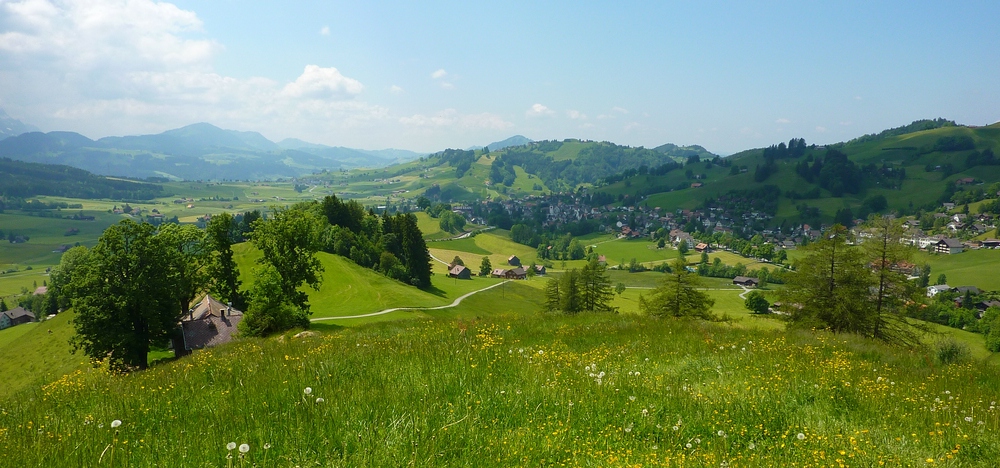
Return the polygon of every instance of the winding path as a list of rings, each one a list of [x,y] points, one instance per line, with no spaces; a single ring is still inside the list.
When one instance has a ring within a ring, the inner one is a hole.
[[[310,319],[311,322],[315,322],[344,319],[352,319],[363,318],[387,314],[393,312],[403,310],[438,310],[456,307],[466,298],[478,293],[503,285],[512,280],[506,280],[487,287],[467,293],[455,299],[451,304],[447,305],[432,307],[400,307],[387,309],[371,313],[351,316],[326,317]]]

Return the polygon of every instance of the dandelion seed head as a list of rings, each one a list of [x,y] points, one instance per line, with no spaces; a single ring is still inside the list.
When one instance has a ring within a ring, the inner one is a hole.
[[[316,399],[316,403],[318,404],[326,402],[325,401],[325,399],[321,397],[320,397]]]
[[[798,440],[804,440],[806,437],[804,433],[798,433],[796,437],[797,437]]]
[[[968,416],[964,418],[966,422],[972,422],[973,420],[973,418]]]
[[[245,454],[246,453],[250,450],[250,448],[248,444],[244,443],[239,446],[239,450],[240,452]]]
[[[267,450],[271,448],[271,444],[267,443],[266,442],[263,446],[264,449]]]
[[[637,399],[636,398],[635,396],[629,396],[629,400],[633,402]]]
[[[721,437],[726,437],[726,435],[725,431],[721,430],[720,429],[717,433],[718,436]]]
[[[755,444],[751,442],[748,446],[748,449],[753,450],[757,447],[756,446]]]
[[[230,451],[234,450],[237,446],[238,445],[234,442],[230,442],[226,445],[226,449]]]
[[[304,391],[303,389],[305,395],[310,395],[312,392],[312,388],[310,387],[305,387]]]
[[[692,444],[690,443],[686,443],[685,446],[685,448],[690,449],[692,448]]]
[[[111,428],[117,428],[117,427],[121,426],[122,422],[121,420],[116,419],[111,422]]]
[[[677,431],[679,430],[679,426],[678,425],[674,425],[673,427],[672,425],[672,430]]]

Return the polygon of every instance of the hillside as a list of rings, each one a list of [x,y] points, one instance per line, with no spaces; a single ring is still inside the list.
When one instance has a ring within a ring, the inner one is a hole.
[[[5,356],[0,361],[0,375],[3,381],[3,396],[0,396],[0,401],[14,393],[27,388],[36,389],[76,370],[89,368],[88,359],[83,354],[73,354],[69,342],[74,333],[72,323],[73,313],[64,313],[44,322],[24,324],[0,331],[0,355]]]
[[[821,221],[830,222],[837,211],[847,206],[857,216],[867,198],[885,196],[888,209],[911,213],[917,209],[932,209],[951,196],[944,193],[956,181],[967,178],[976,180],[971,186],[958,186],[957,190],[987,187],[1000,180],[1000,165],[995,158],[987,161],[986,153],[1000,154],[1000,128],[945,125],[919,131],[933,121],[919,121],[911,125],[825,147],[810,145],[799,155],[767,159],[764,149],[748,150],[726,158],[723,164],[695,163],[662,175],[632,175],[597,189],[613,196],[644,196],[643,204],[668,210],[692,209],[735,190],[755,190],[771,184],[782,192],[776,206],[774,225],[784,222],[802,222],[805,218],[797,207],[802,206],[819,209]],[[837,173],[831,169],[829,179],[815,171],[807,177],[803,175],[803,164],[810,164],[809,171],[816,167],[816,161],[826,162],[826,154],[832,150],[846,155],[850,168]],[[857,184],[856,189],[850,186],[851,180]],[[766,167],[768,174],[760,174]]]
[[[63,165],[29,163],[0,157],[0,180],[4,181],[0,186],[0,196],[24,198],[42,195],[84,199],[104,198],[109,199],[146,200],[163,195],[163,189],[160,185],[97,176],[87,171]]]
[[[515,310],[527,298],[511,296],[531,289],[509,289],[504,300],[494,290],[469,303],[464,312],[499,306],[504,310],[480,319],[449,312],[433,318],[338,330],[312,337],[250,340],[206,351],[123,378],[93,371],[73,374],[42,388],[20,393],[0,413],[0,448],[12,466],[117,464],[143,466],[183,463],[198,466],[231,464],[267,466],[341,465],[529,466],[559,464],[574,466],[778,466],[838,464],[848,466],[989,466],[1000,454],[1000,419],[993,403],[999,377],[972,364],[940,365],[932,354],[906,353],[835,335],[754,331],[722,325],[621,315],[542,316]],[[247,445],[245,454],[225,449],[229,441]]]
[[[29,132],[38,132],[37,128],[29,124],[26,124],[10,116],[2,109],[0,109],[0,140]]]
[[[102,138],[95,141],[74,132],[27,133],[0,140],[0,157],[29,162],[68,165],[98,174],[140,178],[155,177],[190,180],[243,179],[266,179],[294,177],[331,169],[384,166],[402,160],[417,158],[419,154],[398,150],[370,151],[286,141],[282,145],[272,142],[256,132],[242,132],[222,129],[206,123],[199,123],[157,134]]]

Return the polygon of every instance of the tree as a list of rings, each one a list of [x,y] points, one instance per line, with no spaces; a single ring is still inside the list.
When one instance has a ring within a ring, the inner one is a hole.
[[[154,225],[125,220],[106,229],[95,246],[84,258],[78,258],[70,284],[76,316],[73,323],[77,333],[71,341],[75,349],[81,349],[94,360],[108,358],[112,366],[117,369],[146,368],[150,344],[165,344],[174,331],[183,311],[178,305],[177,289],[180,272],[175,271],[177,253],[156,234]]]
[[[689,250],[689,247],[687,242],[686,239],[683,239],[679,242],[678,247],[678,252],[682,255],[686,255]]]
[[[688,316],[709,319],[713,318],[710,310],[715,302],[705,293],[696,289],[700,282],[699,277],[688,272],[683,257],[679,257],[673,262],[672,273],[667,276],[661,285],[655,289],[650,299],[640,296],[640,310],[647,314],[655,316],[664,316],[683,317]]]
[[[479,270],[479,276],[487,276],[491,274],[492,270],[492,265],[490,260],[488,256],[484,256],[482,259]]]
[[[211,281],[211,290],[220,300],[231,303],[237,310],[246,310],[246,305],[240,287],[239,272],[233,257],[232,247],[234,235],[234,221],[231,215],[226,212],[211,218],[206,227],[206,240],[212,251],[207,271]]]
[[[935,284],[938,285],[943,285],[947,284],[947,279],[946,274],[942,273],[937,276],[937,278]]]
[[[464,261],[459,257],[461,256],[456,255],[453,259],[451,265],[458,265],[465,266]]]
[[[248,292],[249,306],[239,326],[241,333],[251,336],[264,336],[270,333],[301,327],[305,328],[309,326],[308,310],[293,303],[293,299],[287,296],[284,290],[284,280],[274,266],[270,264],[263,264],[254,269],[255,279]]]
[[[745,307],[754,314],[768,314],[770,305],[762,293],[758,291],[751,291],[747,296],[744,302]]]
[[[620,282],[615,286],[615,292],[620,296],[626,289],[626,287],[624,283]]]
[[[926,288],[929,286],[931,271],[931,266],[928,264],[924,264],[920,269],[920,273],[918,282],[918,286],[922,288]]]
[[[586,253],[582,244],[577,239],[573,239],[570,243],[568,248],[569,260],[579,260],[585,258]]]
[[[904,304],[910,294],[906,291],[910,285],[905,275],[898,270],[898,265],[909,260],[912,256],[912,249],[901,242],[905,232],[902,221],[879,215],[872,215],[862,229],[867,235],[861,247],[864,254],[864,260],[871,268],[873,275],[873,286],[868,289],[874,296],[874,301],[870,304],[873,309],[873,316],[871,320],[871,337],[886,342],[910,346],[920,343],[918,337],[904,315]]]
[[[821,239],[805,249],[811,254],[799,261],[797,272],[788,278],[787,287],[781,291],[782,301],[793,305],[790,317],[791,322],[800,326],[826,328],[836,331],[856,332],[868,336],[872,326],[871,315],[868,310],[869,300],[870,273],[867,269],[860,251],[848,246],[848,230],[840,225],[834,225]]]
[[[3,299],[0,299],[0,312],[4,312],[8,310],[8,307],[6,303]]]
[[[591,311],[609,311],[614,309],[610,306],[613,296],[611,282],[610,278],[606,271],[606,266],[593,257],[581,270],[579,276],[582,310]]]
[[[560,310],[561,304],[561,281],[556,278],[551,278],[546,282],[545,293],[545,308],[547,311],[554,312]]]
[[[172,255],[166,257],[172,264],[170,268],[176,276],[174,284],[176,300],[180,311],[186,311],[199,293],[209,284],[210,278],[206,271],[211,252],[202,232],[195,225],[164,224],[156,235]]]
[[[262,266],[254,270],[258,281],[266,277],[268,281],[277,281],[277,289],[271,284],[252,290],[260,291],[262,287],[270,293],[279,292],[279,297],[265,299],[259,294],[251,294],[251,303],[244,320],[250,319],[254,311],[261,310],[263,304],[254,304],[254,300],[260,302],[290,304],[309,315],[308,295],[297,288],[306,283],[315,290],[319,289],[323,267],[315,255],[320,246],[321,220],[311,212],[303,209],[277,209],[270,220],[258,220],[255,224],[251,239],[253,243],[264,255],[257,262]],[[281,330],[267,327],[258,329],[267,333]],[[288,320],[281,319],[269,322],[277,324],[288,324]],[[276,279],[268,275],[277,275]]]

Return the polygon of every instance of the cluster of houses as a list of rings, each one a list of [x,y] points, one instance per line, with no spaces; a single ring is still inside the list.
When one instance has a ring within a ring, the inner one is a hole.
[[[513,255],[508,258],[508,265],[514,268],[498,268],[494,269],[490,272],[489,276],[496,278],[523,280],[527,278],[527,272],[516,255]],[[450,264],[448,276],[457,279],[471,279],[472,274],[471,270],[463,265],[457,264]],[[536,275],[546,275],[546,268],[541,265],[534,265]]]

